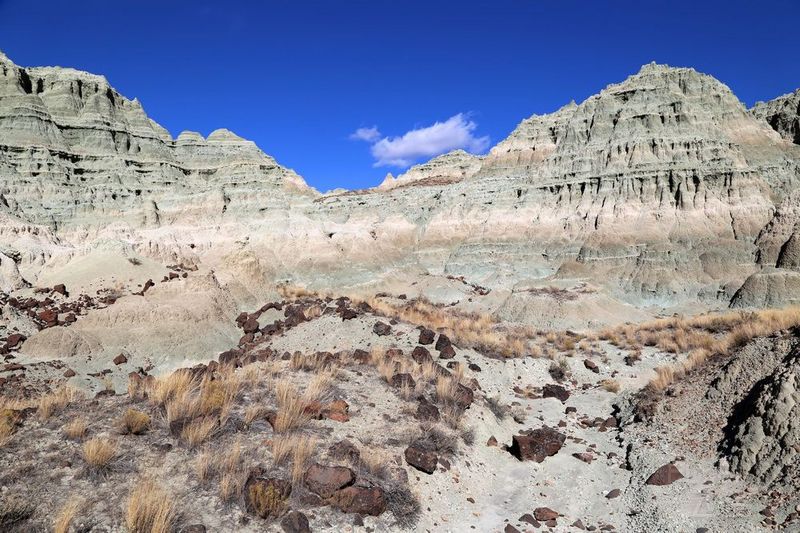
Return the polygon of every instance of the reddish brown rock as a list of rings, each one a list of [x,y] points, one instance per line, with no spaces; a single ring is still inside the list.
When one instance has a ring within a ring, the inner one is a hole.
[[[425,328],[420,331],[419,344],[424,345],[429,345],[433,343],[435,338],[435,332],[429,329]]]
[[[445,346],[440,350],[439,359],[450,359],[454,358],[456,354],[455,350],[451,344]]]
[[[70,378],[75,376],[76,374],[76,372],[75,371],[71,369],[67,369],[64,373],[63,376],[66,378]]]
[[[336,492],[329,500],[331,504],[346,513],[356,513],[364,515],[378,516],[385,511],[387,504],[385,493],[380,487],[360,484],[356,484],[345,488]]]
[[[589,370],[595,373],[599,373],[599,369],[596,363],[593,361],[589,359],[585,359],[584,362],[584,366]]]
[[[348,468],[340,466],[324,466],[317,464],[313,464],[307,471],[304,479],[307,487],[313,492],[323,498],[327,498],[333,495],[337,491],[351,485],[355,482],[355,475],[353,471]]]
[[[461,384],[459,384],[456,389],[454,399],[458,407],[462,410],[468,409],[474,400],[474,392],[469,388]]]
[[[487,441],[487,446],[491,446],[495,447],[498,446],[498,442],[496,438],[494,436],[490,436],[490,437]]]
[[[573,453],[572,456],[588,464],[589,464],[594,460],[594,456],[590,453],[586,452],[579,452],[577,453]]]
[[[446,335],[442,334],[440,334],[438,339],[435,345],[435,350],[440,351],[446,346],[448,346],[452,344],[450,340]]]
[[[64,296],[69,296],[69,294],[64,284],[58,284],[53,287],[53,292],[55,292],[63,295]]]
[[[420,447],[412,445],[407,448],[404,453],[405,457],[407,463],[417,469],[428,474],[435,472],[438,461],[438,455],[433,451],[423,449]]]
[[[533,513],[534,517],[537,521],[544,522],[557,519],[560,516],[559,513],[547,507],[540,507],[535,509]]]
[[[420,401],[415,415],[417,419],[421,420],[434,421],[438,421],[440,418],[440,413],[438,408],[423,398]]]
[[[613,489],[604,496],[608,499],[613,499],[619,497],[621,493],[621,489]]]
[[[659,468],[652,474],[648,478],[645,482],[648,485],[662,486],[669,485],[678,480],[684,477],[674,464],[668,463]]]
[[[259,324],[257,318],[251,315],[242,325],[243,332],[246,334],[253,334],[259,330]]]
[[[307,517],[302,512],[296,511],[291,511],[285,516],[283,518],[280,523],[282,528],[285,533],[311,533],[311,531]]]
[[[373,333],[379,336],[386,336],[391,333],[392,329],[390,325],[379,321],[374,324],[373,329]]]
[[[6,340],[6,347],[10,349],[15,348],[25,341],[27,338],[24,334],[15,333],[8,336]]]
[[[407,386],[414,389],[416,385],[415,381],[411,375],[407,373],[399,373],[394,375],[391,379],[390,384],[392,387],[399,388]]]
[[[128,362],[127,358],[122,354],[120,354],[113,359],[113,363],[116,365],[120,365]]]
[[[569,398],[570,394],[563,386],[555,384],[545,384],[542,390],[542,398],[556,398],[563,403]]]
[[[413,360],[417,363],[421,365],[427,362],[432,362],[433,360],[431,355],[429,351],[425,347],[421,346],[416,346],[412,352],[411,356]]]
[[[322,410],[320,414],[325,418],[339,422],[345,422],[349,421],[349,406],[345,400],[338,399],[326,405]]]
[[[561,448],[565,442],[566,436],[551,428],[547,427],[543,427],[522,435],[516,435],[512,437],[512,443],[508,450],[509,452],[520,460],[532,460],[537,462],[541,462],[547,457],[555,455]]]

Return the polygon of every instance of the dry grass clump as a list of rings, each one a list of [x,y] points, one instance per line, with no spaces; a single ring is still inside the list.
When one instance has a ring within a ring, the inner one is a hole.
[[[82,451],[84,460],[91,469],[101,471],[107,469],[112,461],[117,457],[117,444],[113,441],[107,438],[101,437],[94,437],[84,443]]]
[[[438,376],[436,383],[436,394],[439,401],[446,404],[456,401],[459,383],[457,380],[452,377],[442,376]]]
[[[121,431],[125,434],[141,435],[149,429],[151,422],[151,418],[147,413],[133,409],[127,409],[120,419],[119,423]]]
[[[71,403],[79,400],[84,397],[83,393],[72,387],[68,386],[62,386],[52,392],[42,396],[39,400],[37,412],[38,417],[42,420],[46,420],[56,413],[60,411]]]
[[[181,437],[185,442],[189,448],[195,448],[209,439],[214,433],[218,427],[218,420],[209,416],[195,418],[181,430]]]
[[[275,431],[279,433],[284,433],[304,426],[312,417],[306,410],[308,403],[307,399],[300,395],[287,380],[282,380],[276,383],[275,391],[278,408],[274,426]]]
[[[378,314],[444,332],[456,345],[473,348],[479,351],[500,355],[506,357],[516,357],[526,355],[529,339],[533,337],[533,332],[526,328],[513,328],[501,325],[488,314],[468,313],[451,308],[437,305],[422,297],[397,303],[378,297],[359,298],[351,297],[353,303],[366,303]]]
[[[177,521],[177,513],[173,497],[151,480],[143,480],[136,485],[129,496],[126,515],[126,527],[132,533],[170,533],[174,528]]]
[[[605,379],[600,382],[600,386],[605,390],[612,393],[617,393],[622,389],[618,381],[613,379]]]
[[[63,426],[63,433],[68,439],[75,440],[80,440],[86,435],[88,428],[88,423],[83,417],[76,417]]]
[[[207,451],[204,451],[196,456],[194,462],[195,472],[198,478],[202,482],[206,482],[214,475],[215,471],[214,464],[211,453]]]
[[[303,397],[306,402],[322,401],[330,390],[336,376],[336,371],[331,369],[324,369],[326,370],[319,371],[310,381],[304,390]]]
[[[53,524],[53,529],[54,533],[68,533],[71,525],[82,505],[81,501],[73,498],[65,503],[58,512]]]
[[[292,479],[294,484],[298,484],[302,479],[305,473],[305,466],[316,448],[317,443],[315,438],[305,435],[297,434],[278,436],[273,440],[272,447],[273,459],[276,464],[284,463],[291,455],[292,461]]]
[[[187,372],[183,371],[176,371],[170,374],[156,378],[148,391],[148,397],[153,404],[160,406],[165,406],[170,402],[185,400],[196,387],[191,375]]]
[[[13,436],[15,428],[14,423],[7,418],[8,417],[0,418],[0,447],[7,445],[11,440]]]

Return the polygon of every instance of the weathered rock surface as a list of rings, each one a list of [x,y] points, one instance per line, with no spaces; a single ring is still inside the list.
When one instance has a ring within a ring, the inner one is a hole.
[[[785,139],[796,144],[800,144],[800,88],[792,93],[787,94],[766,102],[759,102],[752,108],[751,112],[758,118],[763,119]]]

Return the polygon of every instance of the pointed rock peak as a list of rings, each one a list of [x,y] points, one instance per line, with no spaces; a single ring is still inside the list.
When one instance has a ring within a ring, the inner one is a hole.
[[[215,130],[208,136],[207,140],[210,142],[245,142],[247,140],[235,134],[229,130],[224,128],[219,129]]]
[[[14,64],[2,50],[0,50],[0,63],[11,64],[9,65],[14,65]]]
[[[386,190],[391,188],[398,182],[391,172],[388,172],[385,177],[381,183],[378,187],[379,190]]]

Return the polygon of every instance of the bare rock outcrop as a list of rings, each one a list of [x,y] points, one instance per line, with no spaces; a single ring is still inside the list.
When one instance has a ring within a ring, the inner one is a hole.
[[[785,139],[796,144],[800,144],[800,88],[792,93],[786,94],[772,100],[765,102],[758,102],[751,110],[754,116],[764,120]]]

